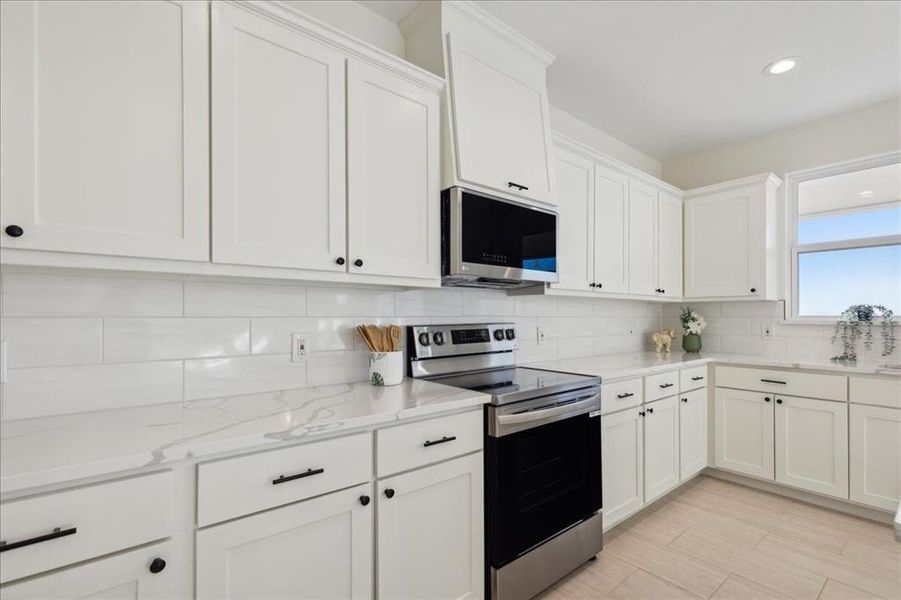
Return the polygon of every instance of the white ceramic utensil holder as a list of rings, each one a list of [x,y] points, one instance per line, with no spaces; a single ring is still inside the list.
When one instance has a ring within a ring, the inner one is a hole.
[[[387,386],[400,384],[403,380],[404,376],[404,364],[402,351],[396,351],[394,352],[370,352],[369,380],[372,385],[381,386]]]

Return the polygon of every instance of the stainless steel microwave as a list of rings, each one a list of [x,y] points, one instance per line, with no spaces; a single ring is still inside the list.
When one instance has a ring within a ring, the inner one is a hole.
[[[442,285],[493,288],[514,288],[558,282],[557,248],[558,218],[554,212],[491,196],[458,187],[443,190],[441,201]]]

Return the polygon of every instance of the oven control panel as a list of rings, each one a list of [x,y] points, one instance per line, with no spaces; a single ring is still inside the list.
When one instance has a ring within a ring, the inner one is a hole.
[[[426,358],[442,357],[512,351],[518,348],[517,330],[515,323],[481,323],[479,324],[430,325],[421,325],[409,326],[407,331],[408,349],[411,360]]]

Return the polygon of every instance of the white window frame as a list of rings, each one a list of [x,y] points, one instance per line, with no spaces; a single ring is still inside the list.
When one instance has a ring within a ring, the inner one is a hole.
[[[819,251],[876,247],[901,244],[901,235],[895,235],[818,243],[798,244],[799,206],[799,186],[802,182],[851,172],[895,164],[901,162],[901,150],[795,172],[787,173],[785,178],[786,200],[786,238],[787,243],[786,288],[789,292],[787,306],[787,322],[810,324],[833,324],[839,315],[813,315],[803,316],[799,314],[798,271],[799,254]],[[896,203],[885,203],[889,206]]]

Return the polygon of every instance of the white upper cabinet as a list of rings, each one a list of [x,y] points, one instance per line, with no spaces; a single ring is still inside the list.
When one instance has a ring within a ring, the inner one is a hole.
[[[595,167],[592,161],[562,149],[557,149],[555,162],[559,205],[558,225],[559,229],[557,252],[559,275],[559,283],[552,284],[553,288],[588,291],[590,283],[594,281],[594,249],[598,239],[593,230],[595,209],[594,195],[595,187]]]
[[[345,208],[345,55],[301,33],[241,9],[216,2],[212,7],[213,262],[324,270],[345,271],[346,235]]]
[[[439,97],[434,91],[365,63],[351,59],[348,65],[347,131],[348,141],[348,261],[350,271],[369,274],[438,279],[440,275],[440,224]]]
[[[594,282],[596,291],[612,293],[625,293],[629,292],[627,259],[629,250],[628,243],[628,220],[629,216],[628,195],[628,179],[625,175],[597,164],[595,170],[595,207],[593,236],[594,242]]]
[[[682,220],[682,202],[679,196],[670,191],[660,190],[658,194],[657,223],[657,287],[659,295],[678,298],[682,296],[682,235],[683,231]]]
[[[657,203],[657,190],[646,184],[632,180],[629,186],[629,209],[628,216],[629,256],[628,260],[629,270],[629,292],[633,294],[652,296],[657,294],[657,229],[656,225]]]
[[[546,78],[546,69],[554,57],[471,2],[423,2],[400,24],[406,39],[406,53],[409,60],[446,78],[448,83],[446,97],[446,138],[443,186],[462,185],[529,201],[556,204],[556,198]]]
[[[0,74],[0,152],[3,156],[0,173],[1,246],[10,248],[203,261],[209,260],[208,109],[208,55],[207,4],[199,2],[39,2],[0,2]]]
[[[771,174],[758,176],[692,190],[686,193],[684,201],[684,224],[685,298],[749,298],[778,299],[778,264],[776,234],[776,191],[782,181]]]

